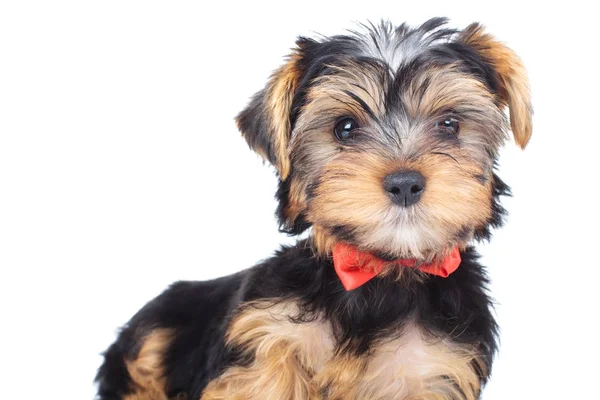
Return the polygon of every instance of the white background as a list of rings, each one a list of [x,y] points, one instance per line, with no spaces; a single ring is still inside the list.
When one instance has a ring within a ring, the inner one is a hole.
[[[101,361],[100,353],[113,341],[117,327],[175,279],[212,279],[250,266],[290,239],[278,234],[273,216],[276,181],[273,171],[250,152],[234,126],[233,117],[280,63],[298,34],[339,34],[359,21],[386,19],[417,24],[433,16],[450,16],[455,27],[477,20],[518,52],[530,72],[535,107],[534,134],[528,150],[521,152],[510,142],[501,155],[500,174],[513,188],[514,197],[505,201],[511,216],[489,245],[479,246],[493,283],[503,344],[483,399],[572,399],[597,397],[599,349],[596,319],[599,314],[598,176],[600,120],[598,108],[597,18],[589,6],[572,1],[563,3],[424,1],[302,1],[285,3],[174,1],[11,1],[0,4],[0,369],[2,398],[91,399],[94,393],[92,379]]]

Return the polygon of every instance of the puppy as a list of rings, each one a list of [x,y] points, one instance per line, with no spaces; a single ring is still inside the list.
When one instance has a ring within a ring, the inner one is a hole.
[[[497,326],[491,311],[492,302],[486,291],[487,279],[472,242],[490,238],[490,229],[501,224],[504,212],[498,200],[510,190],[493,172],[499,150],[512,130],[515,143],[524,149],[532,133],[532,111],[526,72],[519,58],[475,23],[462,30],[448,29],[445,19],[435,18],[416,28],[386,24],[365,26],[363,32],[321,39],[299,38],[292,53],[237,118],[237,124],[249,146],[277,169],[279,179],[277,216],[283,231],[295,236],[308,230],[308,238],[281,250],[261,264],[231,276],[204,282],[177,282],[145,306],[122,329],[115,343],[107,351],[96,378],[100,400],[336,399],[477,399],[490,374],[497,343]]]

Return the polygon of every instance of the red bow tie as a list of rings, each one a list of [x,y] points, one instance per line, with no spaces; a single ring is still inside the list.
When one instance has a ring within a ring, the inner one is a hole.
[[[333,249],[333,261],[335,270],[343,285],[348,292],[362,285],[374,277],[383,270],[384,266],[393,263],[408,267],[415,267],[418,262],[414,259],[400,259],[392,261],[386,261],[381,259],[370,253],[359,251],[356,247],[343,243],[337,243]],[[461,262],[459,250],[456,246],[447,257],[441,260],[437,260],[431,263],[419,265],[418,269],[430,274],[440,276],[446,278],[457,269]]]

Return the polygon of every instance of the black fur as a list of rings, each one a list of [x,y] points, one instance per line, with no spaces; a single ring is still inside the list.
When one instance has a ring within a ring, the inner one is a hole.
[[[489,372],[497,346],[497,326],[491,313],[493,303],[486,291],[488,281],[484,269],[478,262],[478,255],[472,247],[461,254],[462,262],[458,270],[447,278],[431,276],[423,283],[410,279],[410,287],[399,285],[388,278],[376,278],[349,293],[342,286],[329,259],[318,259],[308,241],[301,241],[296,246],[283,248],[272,258],[252,268],[230,276],[204,282],[178,282],[150,302],[133,317],[121,331],[117,340],[105,353],[105,360],[96,377],[100,400],[121,400],[123,396],[131,392],[132,384],[124,363],[125,359],[135,359],[145,336],[155,328],[173,328],[177,333],[167,352],[164,362],[169,398],[183,392],[191,399],[198,399],[208,382],[230,365],[249,362],[239,350],[225,347],[224,336],[230,320],[243,302],[260,299],[297,300],[303,312],[296,317],[298,323],[313,319],[319,313],[334,324],[340,350],[360,354],[366,352],[386,328],[401,327],[409,316],[418,315],[421,327],[437,335],[448,334],[458,343],[479,343]],[[477,239],[490,239],[490,229],[501,226],[505,212],[500,203],[500,196],[510,195],[510,188],[494,174],[493,213],[488,226],[475,231]],[[284,205],[287,194],[285,182],[280,182],[278,197]],[[383,298],[394,299],[394,302],[381,302]],[[488,375],[482,375],[485,383]]]
[[[199,393],[219,368],[232,362],[236,357],[224,347],[224,336],[230,317],[239,304],[243,284],[247,284],[248,271],[206,282],[180,282],[176,283],[141,309],[126,325],[121,331],[116,342],[105,352],[105,361],[98,371],[97,377],[99,398],[103,400],[119,400],[133,388],[124,360],[135,359],[145,336],[156,328],[175,328],[176,335],[168,350],[164,363],[170,394],[175,395],[180,392],[189,393]]]
[[[377,339],[391,328],[401,328],[409,317],[416,316],[422,328],[438,336],[447,335],[459,343],[478,344],[489,371],[496,348],[497,327],[491,312],[492,302],[486,292],[487,280],[483,267],[477,263],[478,256],[472,247],[462,253],[462,263],[456,272],[447,278],[431,276],[423,281],[408,279],[409,285],[398,284],[391,278],[376,278],[355,290],[348,292],[343,288],[330,261],[317,258],[307,241],[301,241],[296,246],[283,248],[272,258],[251,269],[228,277],[206,282],[180,282],[173,285],[161,295],[146,305],[123,329],[116,343],[106,352],[105,361],[97,375],[100,400],[116,400],[128,392],[131,383],[124,365],[124,357],[134,359],[145,334],[156,328],[174,328],[176,333],[167,351],[164,363],[169,398],[183,392],[191,399],[198,399],[207,383],[231,364],[248,362],[237,349],[224,347],[224,334],[231,317],[241,303],[257,299],[294,300],[301,306],[301,312],[295,320],[299,323],[316,318],[317,313],[332,323],[339,350],[359,355],[368,351]]]
[[[269,125],[269,117],[267,113],[265,101],[265,94],[266,90],[262,90],[253,96],[248,106],[236,118],[239,130],[244,132],[244,136],[249,146],[252,150],[261,152],[266,155],[267,159],[271,164],[276,165],[278,160],[271,141],[271,128]]]
[[[487,381],[497,346],[497,327],[491,311],[493,305],[486,288],[488,283],[484,268],[478,262],[478,256],[473,248],[463,251],[461,267],[447,278],[428,276],[423,279],[411,279],[422,272],[407,269],[407,279],[398,282],[389,277],[377,277],[353,291],[346,292],[335,272],[330,258],[318,258],[310,240],[304,240],[291,247],[284,247],[273,257],[252,268],[230,276],[206,282],[177,282],[145,306],[122,329],[116,342],[106,351],[104,361],[96,376],[99,400],[120,400],[135,389],[124,360],[135,360],[146,335],[158,328],[170,328],[175,332],[162,360],[168,398],[184,394],[188,400],[199,399],[207,384],[229,366],[248,363],[251,359],[239,349],[226,346],[224,337],[230,322],[245,302],[260,299],[297,302],[300,312],[292,320],[298,323],[321,318],[331,322],[339,351],[359,355],[369,352],[381,336],[400,329],[410,319],[435,336],[450,336],[454,342],[478,345],[487,371],[479,370],[482,382]],[[339,61],[352,59],[365,64],[379,61],[363,57],[358,38],[353,36],[335,36],[322,41],[300,38],[296,44],[302,55],[298,62],[303,73],[293,98],[290,116],[292,128],[306,101],[305,97],[316,76],[332,73],[329,67]],[[458,63],[494,91],[497,85],[495,73],[473,50],[459,43],[449,42],[433,46],[398,72],[392,85],[402,85],[416,70],[432,63],[442,65]],[[254,96],[249,105],[238,117],[238,124],[251,148],[262,151],[273,164],[278,158],[271,145],[264,90]],[[510,194],[509,188],[494,174],[493,214],[485,227],[466,227],[458,235],[467,236],[474,230],[476,240],[489,239],[491,228],[501,225],[504,212],[498,197]],[[277,213],[281,230],[293,235],[299,234],[311,227],[302,213],[293,221],[288,221],[285,214],[289,201],[290,179],[280,181],[276,196],[279,202]],[[445,19],[432,19],[407,35],[428,32],[442,25]],[[329,227],[334,236],[350,239],[352,232],[342,226]],[[391,90],[385,108],[401,108],[395,90]],[[432,38],[450,38],[457,31],[442,29],[433,34]],[[397,31],[408,31],[403,24]],[[309,183],[308,198],[313,189]],[[376,36],[377,30],[373,29],[370,34]]]

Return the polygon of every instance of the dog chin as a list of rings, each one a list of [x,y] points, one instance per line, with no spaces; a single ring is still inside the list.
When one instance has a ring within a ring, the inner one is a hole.
[[[357,240],[357,245],[361,248],[367,249],[380,258],[385,260],[406,259],[416,259],[422,261],[431,261],[437,257],[444,256],[454,247],[458,244],[456,241],[448,240],[448,237],[454,237],[457,235],[442,235],[438,232],[433,231],[426,228],[410,224],[395,224],[392,226],[381,227],[378,229],[374,230],[375,234],[371,234]]]

